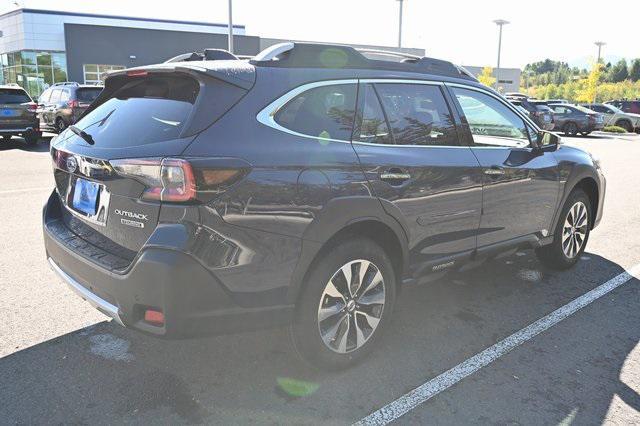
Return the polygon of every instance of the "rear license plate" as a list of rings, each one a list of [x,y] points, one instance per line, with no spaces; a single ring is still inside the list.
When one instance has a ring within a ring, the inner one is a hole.
[[[73,208],[87,215],[92,216],[96,214],[97,210],[97,204],[100,185],[94,182],[79,178],[76,180],[72,203]]]

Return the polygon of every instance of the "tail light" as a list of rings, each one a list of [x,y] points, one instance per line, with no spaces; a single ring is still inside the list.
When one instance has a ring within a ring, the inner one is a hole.
[[[155,200],[165,202],[188,202],[195,201],[199,190],[203,194],[216,195],[243,176],[243,169],[230,167],[218,168],[205,167],[195,168],[188,160],[175,158],[156,159],[126,159],[109,161],[113,168],[118,174],[132,178],[142,183],[146,187],[140,198],[147,200]]]
[[[29,111],[33,111],[34,112],[36,111],[38,106],[37,104],[33,102],[29,102],[27,105]]]
[[[79,106],[79,102],[76,100],[71,100],[67,102],[67,107],[72,109],[80,107]]]
[[[117,173],[137,180],[146,186],[141,198],[148,200],[155,200],[171,202],[186,202],[194,200],[196,196],[196,185],[192,168],[188,161],[181,159],[167,158],[163,159],[137,159],[115,160],[109,162]]]

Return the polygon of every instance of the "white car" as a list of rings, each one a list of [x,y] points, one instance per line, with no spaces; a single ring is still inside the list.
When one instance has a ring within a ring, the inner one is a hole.
[[[640,133],[640,114],[627,113],[612,105],[608,104],[581,104],[585,107],[604,115],[605,121],[605,126],[615,125],[623,128],[629,132],[635,131]]]

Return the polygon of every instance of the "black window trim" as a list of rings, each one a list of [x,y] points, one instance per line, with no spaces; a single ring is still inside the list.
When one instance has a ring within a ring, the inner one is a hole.
[[[520,118],[524,121],[525,127],[529,125],[531,127],[539,133],[541,130],[538,125],[529,118],[523,114],[513,105],[504,98],[480,87],[456,83],[446,82],[444,85],[451,88],[455,87],[475,91],[487,95],[495,99],[516,114]],[[473,149],[509,149],[530,150],[539,147],[537,141],[533,141],[528,131],[527,132],[527,136],[529,140],[530,146],[520,148],[504,146],[477,146],[473,145]],[[466,123],[466,117],[453,93],[450,94],[453,99],[457,110],[461,117],[464,117]]]

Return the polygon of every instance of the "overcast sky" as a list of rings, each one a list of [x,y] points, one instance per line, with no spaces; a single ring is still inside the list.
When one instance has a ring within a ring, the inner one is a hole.
[[[640,14],[640,0],[604,2],[591,2],[576,0],[456,0],[433,1],[425,0],[404,0],[403,46],[424,48],[428,55],[468,65],[496,65],[498,31],[493,19],[501,18],[512,22],[503,29],[502,67],[522,67],[527,63],[547,58],[586,63],[595,57],[597,49],[592,42],[599,40],[608,42],[603,51],[607,57],[640,57],[640,41],[637,21]],[[234,23],[246,25],[247,34],[266,37],[394,46],[397,42],[398,4],[397,0],[234,0]],[[168,0],[18,0],[22,7],[181,20],[189,20],[227,23],[227,0]],[[0,0],[4,12],[16,7],[11,0]]]

